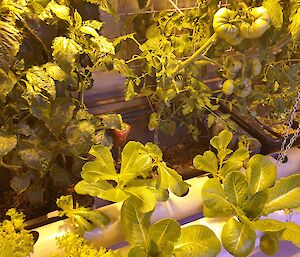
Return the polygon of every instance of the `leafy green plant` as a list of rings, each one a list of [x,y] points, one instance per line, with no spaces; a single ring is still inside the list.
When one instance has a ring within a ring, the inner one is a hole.
[[[126,200],[122,206],[121,215],[121,222],[126,241],[130,244],[131,247],[128,254],[129,257],[141,256],[174,256],[178,257],[185,256],[217,256],[221,249],[221,245],[218,238],[215,235],[209,228],[201,225],[193,225],[181,228],[177,221],[168,218],[160,220],[151,225],[150,224],[150,219],[153,212],[144,213],[140,212],[136,205],[131,200]]]
[[[57,243],[58,249],[64,250],[63,251],[63,255],[57,255],[53,252],[53,257],[57,256],[72,257],[84,257],[82,256],[91,257],[118,257],[122,256],[120,255],[115,251],[110,250],[108,251],[104,248],[96,249],[93,244],[89,243],[87,240],[80,236],[72,233],[69,233],[65,235],[57,238]]]
[[[181,196],[187,193],[189,185],[183,181],[181,177],[175,170],[168,167],[162,158],[162,153],[158,146],[152,143],[148,143],[144,145],[138,142],[130,141],[125,145],[121,154],[121,162],[120,167],[116,168],[114,160],[108,147],[102,146],[93,146],[89,153],[96,158],[92,161],[84,164],[81,175],[83,180],[78,182],[75,186],[75,191],[80,194],[86,194],[115,202],[120,202],[129,199],[143,212],[148,212],[154,209],[157,200],[167,200],[168,196],[168,189],[176,195]]]
[[[112,14],[116,14],[109,1],[74,1],[43,1],[1,1],[0,6],[0,59],[0,106],[1,110],[0,125],[0,142],[1,146],[0,157],[0,165],[2,169],[8,169],[11,173],[11,180],[10,185],[17,195],[17,201],[20,205],[25,201],[34,206],[49,201],[49,197],[56,198],[58,195],[50,196],[75,182],[90,148],[95,144],[112,145],[112,139],[105,133],[109,129],[121,129],[122,120],[116,115],[103,115],[97,118],[87,112],[84,102],[85,91],[93,86],[92,73],[95,69],[105,71],[113,69],[114,61],[120,61],[114,58],[115,50],[113,44],[105,37],[101,35],[102,22],[99,21],[99,8]]]
[[[73,198],[70,194],[66,196],[61,196],[57,201],[57,207],[63,210],[59,212],[59,216],[67,216],[69,219],[69,223],[78,235],[83,235],[85,231],[91,230],[97,227],[102,228],[110,222],[110,218],[106,215],[99,211],[84,207],[79,207],[79,204],[76,202],[74,206]]]
[[[242,146],[235,151],[227,148],[232,138],[232,133],[224,129],[219,135],[212,138],[210,142],[212,146],[216,149],[217,154],[211,151],[206,151],[203,155],[199,155],[194,158],[194,165],[197,169],[207,171],[213,175],[203,186],[202,193],[204,204],[203,212],[206,217],[229,217],[223,228],[221,238],[223,245],[228,252],[235,256],[246,256],[250,254],[254,247],[256,238],[256,230],[263,232],[265,234],[261,239],[261,249],[267,253],[272,249],[275,251],[279,240],[288,240],[299,246],[299,239],[297,235],[300,231],[300,227],[292,222],[283,222],[273,219],[267,218],[260,219],[278,210],[290,209],[299,207],[300,203],[297,197],[300,189],[300,176],[299,174],[280,179],[276,181],[277,172],[276,167],[269,157],[258,154],[254,155],[250,158],[248,150]]]
[[[27,257],[33,249],[33,237],[24,227],[24,221],[25,219],[23,213],[18,213],[15,209],[11,209],[7,211],[6,215],[10,217],[11,220],[7,219],[0,223],[0,256],[3,257],[15,256],[18,257]]]

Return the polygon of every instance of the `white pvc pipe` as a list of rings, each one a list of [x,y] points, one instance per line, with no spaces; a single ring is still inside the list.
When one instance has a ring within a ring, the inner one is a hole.
[[[203,205],[201,194],[201,189],[204,183],[207,179],[207,177],[201,177],[197,178],[193,178],[185,181],[191,185],[189,192],[185,197],[178,197],[171,193],[167,202],[159,202],[152,216],[152,222],[167,217],[171,217],[178,220],[188,217],[201,212]],[[100,229],[96,229],[85,234],[85,236],[97,246],[110,247],[124,240],[124,237],[121,230],[120,215],[120,210],[123,203],[115,203],[98,209],[112,218],[112,223],[102,230]],[[34,251],[31,257],[51,257],[51,253],[56,250],[56,238],[66,234],[68,230],[66,224],[66,220],[62,220],[34,229],[39,233],[39,237],[34,246]]]

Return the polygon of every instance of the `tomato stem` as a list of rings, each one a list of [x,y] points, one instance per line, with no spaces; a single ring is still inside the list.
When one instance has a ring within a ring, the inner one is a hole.
[[[198,60],[203,53],[205,51],[211,47],[211,46],[215,44],[218,38],[217,34],[215,32],[197,51],[191,56],[186,60],[181,63],[178,67],[176,71],[174,73],[172,77],[173,78],[183,69],[187,67],[190,64]]]

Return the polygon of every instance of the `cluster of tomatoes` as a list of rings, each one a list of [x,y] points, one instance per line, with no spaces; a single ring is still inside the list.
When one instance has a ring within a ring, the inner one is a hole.
[[[221,38],[225,40],[232,45],[238,45],[245,38],[257,38],[261,37],[264,33],[270,26],[270,16],[266,8],[262,6],[258,7],[250,8],[246,16],[245,17],[238,15],[238,12],[229,9],[224,7],[219,9],[214,16],[213,23],[213,27],[216,34]]]

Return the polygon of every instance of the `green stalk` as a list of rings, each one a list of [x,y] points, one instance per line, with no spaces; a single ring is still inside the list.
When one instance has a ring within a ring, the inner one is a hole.
[[[176,71],[174,73],[172,77],[173,78],[183,69],[187,67],[190,64],[198,60],[203,53],[205,51],[211,47],[211,46],[215,44],[218,38],[217,34],[215,32],[197,51],[191,56],[186,60],[181,63],[178,67]]]

